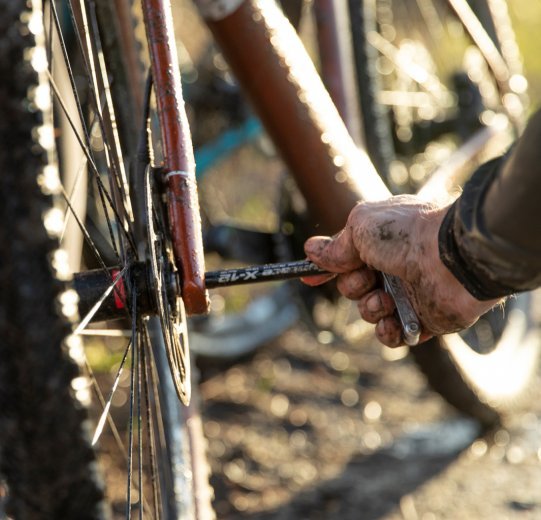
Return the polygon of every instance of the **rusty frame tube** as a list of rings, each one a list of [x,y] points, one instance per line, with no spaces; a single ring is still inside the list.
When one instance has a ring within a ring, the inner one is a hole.
[[[343,227],[350,211],[358,200],[381,200],[391,195],[365,153],[355,145],[301,42],[293,28],[279,9],[269,0],[239,0],[228,3],[235,6],[223,16],[209,16],[206,22],[237,78],[250,98],[264,125],[289,168],[306,200],[314,223],[320,233],[334,233]]]
[[[195,179],[195,166],[190,132],[182,94],[180,74],[173,27],[171,8],[169,0],[142,0],[143,13],[150,55],[154,87],[158,108],[164,159],[163,170],[165,174],[168,208],[169,223],[175,263],[181,274],[182,284],[181,290],[185,306],[188,314],[199,314],[208,312],[208,296],[205,288],[204,277],[205,272],[197,187]]]
[[[336,2],[332,0],[314,0],[313,6],[319,54],[320,74],[327,89],[352,138],[356,144],[363,146],[365,142],[360,117],[359,95],[354,75],[353,44],[350,30],[350,16],[346,2]]]

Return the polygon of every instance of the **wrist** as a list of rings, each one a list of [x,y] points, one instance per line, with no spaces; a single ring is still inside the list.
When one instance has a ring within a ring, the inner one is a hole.
[[[441,241],[441,230],[446,218],[448,218],[452,205],[438,209],[436,218],[433,220],[436,227],[433,236],[434,264],[445,281],[453,290],[456,300],[456,307],[459,309],[467,309],[469,314],[476,316],[485,312],[490,309],[499,302],[502,298],[479,298],[468,289],[449,267],[442,256]]]
[[[524,271],[516,269],[517,261],[514,249],[511,255],[497,237],[491,235],[485,224],[483,211],[486,192],[497,175],[499,162],[495,160],[480,167],[465,186],[462,194],[447,210],[440,226],[438,237],[440,258],[445,265],[476,300],[485,301],[497,301],[501,298],[529,288],[517,282],[516,274]]]
[[[423,257],[424,265],[422,269],[432,280],[440,280],[441,294],[441,300],[439,304],[445,313],[462,327],[467,327],[474,323],[479,315],[484,313],[500,301],[500,298],[484,299],[478,299],[468,290],[448,267],[442,259],[440,253],[439,232],[451,206],[432,209],[422,223],[422,230],[423,236],[427,237],[425,248],[426,253]]]

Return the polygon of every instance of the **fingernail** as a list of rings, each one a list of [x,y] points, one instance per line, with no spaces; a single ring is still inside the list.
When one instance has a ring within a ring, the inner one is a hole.
[[[382,305],[381,300],[378,294],[373,294],[367,301],[366,305],[368,310],[372,312],[374,312],[379,311]]]

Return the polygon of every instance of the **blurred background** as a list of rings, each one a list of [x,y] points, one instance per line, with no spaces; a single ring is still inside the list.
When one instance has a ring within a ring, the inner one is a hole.
[[[224,519],[389,519],[420,520],[453,519],[541,519],[541,406],[538,398],[541,386],[536,380],[531,395],[503,425],[485,433],[477,422],[460,415],[427,387],[426,382],[403,349],[389,350],[373,341],[369,328],[356,328],[352,342],[321,332],[315,333],[298,320],[284,335],[267,343],[249,355],[230,362],[203,361],[200,365],[204,425],[208,441],[217,516]],[[246,220],[262,230],[274,230],[280,217],[276,213],[283,167],[264,136],[246,147],[236,150],[200,182],[203,204],[221,218]],[[513,0],[508,3],[528,79],[532,112],[541,102],[541,56],[539,52],[540,0]],[[204,56],[206,31],[194,32],[189,22],[195,15],[188,4],[179,3],[179,19],[187,20],[188,34],[180,37],[190,56]],[[212,296],[215,309],[242,309],[253,296],[252,292],[236,291]],[[242,179],[243,190],[235,192],[231,203],[227,185],[232,179]],[[262,195],[259,183],[265,182],[268,188]],[[208,123],[220,127],[219,119]]]
[[[205,339],[209,322],[191,322],[194,351],[206,353],[199,361],[201,403],[215,498],[214,505],[219,519],[339,519],[344,520],[541,519],[541,381],[536,378],[530,395],[502,425],[486,432],[478,422],[459,414],[430,389],[404,347],[392,350],[375,343],[369,326],[351,319],[349,306],[340,304],[333,309],[323,302],[314,302],[309,320],[301,320],[302,306],[293,305],[290,292],[280,304],[287,315],[283,335],[260,340],[261,347],[243,354],[239,338],[215,335],[209,346]],[[250,134],[244,145],[235,147],[218,161],[210,161],[199,181],[204,223],[248,223],[259,231],[271,233],[284,224],[281,215],[285,168],[270,143],[256,125],[245,130]],[[249,108],[241,99],[222,56],[208,47],[209,37],[190,1],[178,0],[174,3],[180,58],[187,97],[193,96],[189,108],[197,150],[224,132],[250,118]],[[541,0],[509,0],[508,5],[523,58],[532,111],[541,103],[541,56],[538,49],[541,18]],[[260,289],[231,289],[212,293],[213,312],[219,316],[247,310]],[[220,71],[220,80],[198,98],[195,83],[204,79],[205,71]],[[94,366],[114,373],[116,364],[100,355],[100,346],[95,346]],[[240,355],[227,359],[208,353],[216,344],[220,351],[238,347]],[[207,256],[208,269],[239,264],[234,261],[224,262],[216,255]],[[199,174],[207,156],[197,158]],[[117,401],[120,406],[125,389],[119,389]],[[309,42],[310,27],[302,27]]]
[[[532,108],[538,107],[541,99],[541,57],[538,51],[538,45],[539,37],[537,33],[541,14],[541,3],[537,0],[533,1],[521,0],[515,0],[508,2],[510,13],[513,19],[514,25],[519,46],[522,52],[524,62],[525,72],[529,82],[529,92],[532,102]]]
[[[535,384],[531,396],[503,426],[483,433],[479,424],[457,413],[430,389],[404,349],[390,350],[374,342],[368,328],[355,329],[353,342],[323,332],[315,333],[298,320],[285,334],[261,346],[254,353],[229,362],[204,361],[200,364],[204,426],[208,441],[217,516],[224,519],[394,519],[417,520],[456,519],[541,519],[541,427],[538,380]],[[211,218],[247,221],[259,229],[271,230],[276,227],[283,167],[266,138],[262,137],[239,149],[211,169],[200,182],[203,205],[214,212]],[[541,57],[539,50],[540,0],[513,0],[508,3],[529,83],[530,111],[541,102]],[[187,3],[180,3],[179,19],[189,21],[178,28],[190,33],[180,37],[190,55],[204,58],[206,31],[198,27],[194,12]],[[236,291],[212,295],[214,308],[240,310],[255,296],[250,291]],[[209,118],[210,128],[196,127],[195,142],[216,131],[225,123]],[[230,180],[242,183],[243,189],[228,194]],[[267,189],[261,194],[260,183],[265,182]]]

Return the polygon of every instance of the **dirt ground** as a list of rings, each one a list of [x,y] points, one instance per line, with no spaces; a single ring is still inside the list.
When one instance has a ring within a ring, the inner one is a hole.
[[[225,366],[206,363],[202,366],[203,417],[215,497],[214,505],[218,520],[533,520],[541,518],[541,378],[534,383],[530,399],[496,430],[483,432],[475,421],[459,415],[426,386],[422,376],[404,350],[388,350],[367,337],[356,346],[338,342],[319,342],[302,324],[298,324],[278,339],[258,349],[253,355]],[[123,462],[107,431],[104,435],[105,443],[117,457],[117,465],[108,465],[104,474],[118,484],[124,483]],[[123,487],[114,508],[119,518],[123,517]],[[0,518],[5,518],[0,492]]]
[[[537,381],[530,400],[498,430],[482,433],[477,423],[458,414],[427,388],[422,376],[408,357],[367,340],[356,348],[342,343],[321,344],[300,324],[249,358],[224,368],[204,367],[201,389],[204,402],[205,431],[208,438],[218,519],[377,519],[432,520],[441,519],[504,520],[541,518],[541,404],[538,397],[541,386]]]

